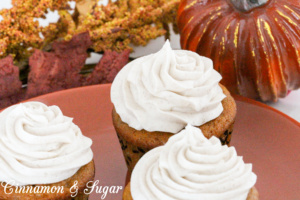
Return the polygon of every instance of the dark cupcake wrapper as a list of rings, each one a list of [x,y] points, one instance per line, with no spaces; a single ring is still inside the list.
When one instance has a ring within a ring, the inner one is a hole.
[[[134,167],[140,158],[147,152],[152,149],[148,149],[141,147],[143,146],[137,146],[127,141],[117,132],[116,132],[118,137],[123,154],[124,158],[125,158],[126,164],[128,168],[128,171],[131,173]],[[234,124],[232,124],[219,138],[223,146],[225,144],[229,146],[230,144],[233,127]],[[168,141],[164,141],[164,143],[166,142]]]

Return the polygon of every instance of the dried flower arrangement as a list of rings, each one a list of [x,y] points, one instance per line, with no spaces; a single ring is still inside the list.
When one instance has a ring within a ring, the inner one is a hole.
[[[0,108],[27,98],[59,90],[86,85],[111,82],[120,69],[129,61],[129,54],[132,50],[129,44],[145,45],[152,39],[164,35],[168,38],[168,23],[174,24],[179,0],[119,0],[115,2],[109,2],[106,6],[98,5],[97,0],[76,0],[76,7],[72,15],[69,11],[71,10],[67,0],[12,0],[13,8],[0,10],[0,14],[3,18],[0,24]],[[92,72],[88,74],[82,73],[89,52],[97,52],[104,53],[102,58],[96,66],[92,66]],[[51,23],[43,28],[36,19],[43,18],[49,10],[57,10],[60,16],[58,23]],[[22,84],[27,83],[27,88],[22,88]]]

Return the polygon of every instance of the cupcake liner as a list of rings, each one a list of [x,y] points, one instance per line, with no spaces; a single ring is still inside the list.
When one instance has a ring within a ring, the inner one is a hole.
[[[230,146],[231,138],[233,130],[234,125],[234,121],[229,127],[219,138],[222,144],[222,145],[226,145]]]
[[[248,197],[247,195],[247,200],[259,200],[259,194],[256,188],[254,187],[253,186],[249,192]]]
[[[126,162],[127,167],[129,172],[131,172],[138,161],[146,152],[150,150],[151,149],[144,149],[146,148],[136,146],[128,142],[117,132],[117,135],[120,143],[124,158]]]
[[[145,153],[152,149],[149,149],[142,146],[137,146],[125,140],[120,133],[116,132],[118,137],[119,141],[127,167],[128,167],[128,171],[131,172],[138,161]],[[231,137],[233,129],[234,123],[232,123],[229,127],[224,133],[219,136],[220,142],[221,140],[222,145],[230,145]],[[161,141],[160,144],[163,144],[167,142],[168,141]],[[158,145],[154,147],[154,148],[160,146],[162,145]]]
[[[125,188],[123,193],[122,200],[133,200],[130,189],[130,183],[128,183]]]

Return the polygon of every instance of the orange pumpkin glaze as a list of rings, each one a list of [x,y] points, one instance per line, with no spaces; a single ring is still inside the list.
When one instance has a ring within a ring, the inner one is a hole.
[[[179,30],[181,35],[180,39],[181,47],[196,52],[201,55],[211,58],[214,62],[215,69],[221,73],[223,77],[221,83],[225,85],[231,92],[255,99],[259,99],[265,101],[275,101],[280,97],[285,97],[289,90],[294,90],[300,88],[300,0],[271,0],[266,4],[246,12],[241,11],[235,8],[229,0],[182,0],[179,6],[177,19]]]

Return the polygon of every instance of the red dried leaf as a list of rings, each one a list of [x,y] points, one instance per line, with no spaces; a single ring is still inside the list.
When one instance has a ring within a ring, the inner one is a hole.
[[[6,97],[7,97],[11,96],[20,92],[22,85],[21,81],[19,79],[19,68],[13,64],[13,59],[11,56],[7,56],[7,57],[0,60],[0,100]]]
[[[114,51],[108,51],[105,51],[103,56],[100,61],[95,67],[92,73],[87,77],[85,85],[95,84],[102,83],[111,83],[114,79],[118,72],[128,63],[129,59],[130,50],[124,50],[123,52],[119,53],[118,53]]]
[[[15,104],[21,101],[25,100],[25,90],[23,89],[19,91],[19,92],[8,97],[2,98],[0,100],[0,109],[7,107],[13,104]]]
[[[81,86],[81,78],[80,71],[83,66],[88,55],[86,51],[92,43],[88,31],[74,36],[69,42],[63,41],[53,43],[52,48],[52,52],[43,52],[40,50],[35,50],[34,54],[29,58],[30,72],[28,78],[28,83],[27,96],[30,97],[64,89]]]

